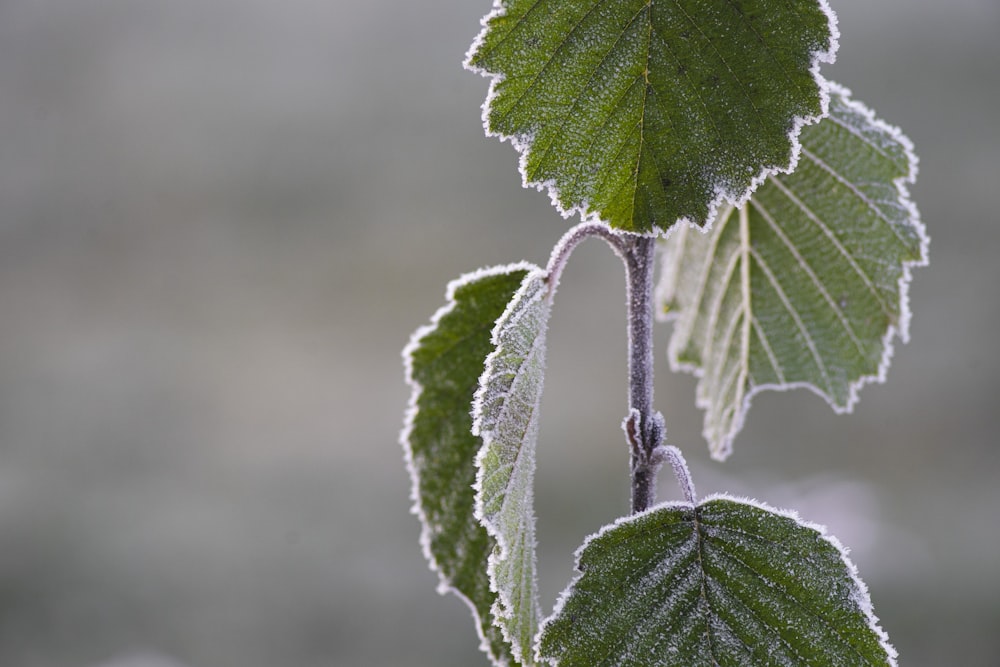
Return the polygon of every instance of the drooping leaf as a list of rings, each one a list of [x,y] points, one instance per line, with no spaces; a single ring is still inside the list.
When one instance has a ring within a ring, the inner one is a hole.
[[[867,591],[839,543],[820,527],[802,522],[796,516],[753,502],[715,495],[696,505],[670,502],[621,520],[588,539],[578,553],[579,576],[563,594],[553,616],[544,622],[538,653],[558,665],[596,667],[607,665],[640,667],[790,666],[853,666],[895,665],[896,654],[874,617]]]
[[[893,336],[907,340],[909,314],[906,297],[911,267],[926,263],[928,241],[905,186],[916,178],[916,160],[909,141],[895,129],[878,120],[843,88],[832,86],[829,117],[802,131],[802,156],[794,174],[771,176],[741,208],[727,207],[707,234],[679,227],[667,241],[659,296],[661,314],[677,320],[668,351],[672,366],[699,374],[697,403],[706,410],[704,433],[714,457],[722,459],[730,453],[732,440],[741,427],[752,396],[758,391],[805,386],[825,397],[838,413],[851,410],[863,383],[883,380],[891,357]]]
[[[535,559],[535,519],[533,505],[533,486],[539,405],[542,391],[545,359],[545,335],[550,312],[549,288],[544,270],[528,274],[491,334],[494,350],[488,358],[473,408],[474,432],[482,437],[484,444],[477,458],[476,515],[496,542],[488,567],[492,588],[499,593],[492,613],[511,645],[514,657],[525,665],[534,664],[532,646],[539,622]]]
[[[491,609],[496,598],[489,585],[487,562],[495,543],[474,516],[475,457],[483,442],[473,434],[470,410],[486,360],[492,349],[491,331],[526,275],[537,268],[528,263],[482,270],[462,277],[448,285],[447,304],[435,314],[430,325],[416,331],[404,352],[407,380],[412,388],[410,407],[401,437],[413,483],[414,512],[420,517],[423,527],[421,539],[427,559],[440,578],[439,592],[451,591],[467,602],[473,612],[484,649],[498,665],[512,664],[510,648],[493,619]]]
[[[498,0],[468,56],[467,67],[493,78],[483,113],[487,134],[510,140],[522,154],[521,171],[525,184],[547,189],[557,207],[566,215],[576,211],[604,220],[615,228],[642,233],[670,229],[680,218],[704,225],[722,200],[741,201],[766,175],[793,165],[798,131],[825,113],[825,83],[818,74],[818,63],[832,61],[836,46],[835,19],[825,0]]]

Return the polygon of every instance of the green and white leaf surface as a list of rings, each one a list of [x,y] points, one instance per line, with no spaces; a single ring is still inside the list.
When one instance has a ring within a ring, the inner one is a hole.
[[[539,269],[531,264],[521,263],[474,272],[448,284],[447,303],[433,317],[430,325],[417,329],[403,353],[407,379],[412,388],[410,407],[401,438],[412,479],[413,511],[420,517],[423,527],[421,539],[427,559],[440,578],[439,592],[451,591],[467,602],[473,613],[484,649],[498,665],[513,664],[509,646],[491,615],[496,595],[491,589],[486,565],[496,543],[474,516],[475,459],[483,441],[472,433],[471,407],[486,360],[493,349],[490,332],[527,275]]]
[[[909,316],[907,292],[912,267],[926,263],[928,239],[906,188],[916,177],[917,162],[908,139],[851,98],[848,90],[832,85],[829,118],[803,129],[801,159],[794,173],[770,176],[743,207],[726,207],[707,234],[682,226],[666,240],[659,296],[660,316],[676,320],[668,354],[673,367],[698,374],[697,404],[706,410],[704,432],[714,458],[726,458],[753,396],[758,390],[806,387],[825,397],[838,413],[852,409],[860,387],[867,382],[884,380],[895,335],[907,341]]]
[[[621,230],[644,233],[669,230],[679,219],[701,225],[712,220],[721,201],[741,202],[766,175],[794,167],[801,126],[818,120],[826,110],[826,84],[818,72],[819,62],[832,62],[837,45],[835,18],[825,0],[498,0],[467,58],[467,67],[493,78],[483,113],[487,134],[510,140],[521,153],[523,183],[547,190],[556,206],[567,216],[577,211]]]
[[[539,406],[542,392],[545,360],[545,337],[550,311],[550,287],[544,271],[538,270],[528,274],[493,330],[492,339],[494,350],[488,358],[473,408],[473,432],[479,435],[484,443],[477,458],[476,515],[496,542],[487,567],[492,587],[499,594],[492,610],[494,617],[511,645],[514,657],[523,665],[534,664],[533,644],[540,620],[536,578],[534,497],[533,490]]]
[[[896,665],[896,654],[873,614],[868,592],[842,547],[821,528],[801,521],[797,516],[759,503],[714,495],[697,504],[667,503],[618,521],[588,539],[577,553],[578,578],[564,592],[552,617],[545,622],[539,640],[539,655],[557,665],[578,667],[663,665],[670,667],[763,666],[853,666]]]

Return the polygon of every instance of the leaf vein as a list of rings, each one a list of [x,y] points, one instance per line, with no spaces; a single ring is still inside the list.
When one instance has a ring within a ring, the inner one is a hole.
[[[866,664],[871,664],[855,645],[846,637],[842,631],[821,612],[816,610],[810,605],[790,592],[784,584],[770,578],[739,557],[725,551],[719,550],[716,555],[741,565],[766,586],[783,596],[787,601],[800,609],[805,613],[813,617],[829,630],[831,634],[837,637],[847,649],[849,653],[856,654]],[[791,649],[798,654],[797,649]]]
[[[809,220],[816,225],[825,236],[850,265],[853,270],[862,280],[870,292],[877,301],[884,313],[891,314],[892,310],[883,298],[871,277],[861,267],[836,236],[831,228],[807,205],[790,190],[779,178],[772,176],[770,180],[785,197],[797,208],[802,211]],[[802,152],[811,161],[815,156],[803,147]],[[848,182],[844,179],[840,179],[844,184]],[[827,170],[836,177],[834,172]]]
[[[769,342],[767,334],[764,331],[758,319],[754,316],[751,317],[753,329],[756,331],[770,363],[778,378],[779,383],[785,384],[786,380],[782,369]]]
[[[834,395],[833,386],[827,368],[811,335],[805,326],[799,314],[790,301],[765,260],[755,249],[751,249],[751,254],[765,275],[782,304],[793,319],[814,359],[826,385],[830,396]]]
[[[909,248],[909,243],[901,234],[896,223],[890,219],[878,205],[861,190],[815,154],[803,147],[802,154],[832,176],[835,180],[848,189],[869,208],[875,216],[887,224],[889,228],[904,247]]]
[[[567,32],[559,43],[522,91],[511,104],[506,114],[500,114],[500,118],[505,118],[519,106],[538,83],[544,73],[548,71],[550,67],[563,48],[568,45],[575,34],[589,16],[608,0],[597,0]],[[537,0],[529,10],[533,10],[544,0]],[[518,19],[518,24],[527,18],[527,12]],[[514,31],[513,29],[504,36],[506,40]]]
[[[574,113],[580,106],[583,96],[591,87],[598,73],[603,67],[609,58],[614,52],[625,36],[645,10],[644,8],[635,14],[623,28],[621,32],[607,49],[589,76],[585,84],[580,87],[569,110],[563,115],[559,125],[559,130],[553,133],[553,138],[548,144],[537,159],[537,164],[541,165],[545,161],[556,142],[555,137],[561,135],[566,123],[574,117]],[[628,86],[627,90],[631,90],[635,84]],[[594,8],[604,3],[598,2]],[[624,99],[624,95],[619,100]]]
[[[758,201],[751,200],[751,203],[772,229],[796,260],[799,265],[807,275],[835,314],[856,348],[863,358],[867,358],[868,354],[858,337],[844,312],[834,300],[825,286],[806,259],[799,251],[780,227],[767,209]]]
[[[684,8],[678,0],[672,0],[677,8],[685,17],[690,25],[697,30],[711,47],[718,57],[719,61],[724,65],[741,89],[747,101],[753,110],[758,122],[759,127],[763,128],[767,127],[761,116],[760,111],[749,94],[749,90],[746,85],[733,69],[716,44],[704,31],[689,13]],[[720,140],[724,141],[724,137],[719,133]]]

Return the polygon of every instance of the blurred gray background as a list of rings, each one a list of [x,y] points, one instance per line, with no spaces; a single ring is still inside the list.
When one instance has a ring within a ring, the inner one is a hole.
[[[9,667],[231,667],[484,664],[465,607],[454,597],[439,597],[422,557],[398,437],[407,396],[399,354],[410,333],[441,305],[446,281],[477,267],[524,258],[540,263],[567,226],[540,193],[521,189],[514,150],[483,136],[479,108],[488,84],[459,65],[490,3],[219,0],[5,0],[0,3],[0,666]],[[760,395],[729,462],[711,462],[701,438],[692,378],[671,375],[664,360],[669,328],[658,329],[657,403],[667,417],[670,441],[684,448],[701,492],[728,490],[799,510],[850,545],[885,626],[908,667],[1000,665],[1000,454],[998,450],[1000,237],[996,201],[1000,185],[1000,4],[995,0],[831,0],[843,30],[839,61],[824,70],[912,137],[923,160],[914,193],[932,237],[931,266],[914,272],[912,343],[898,347],[887,384],[866,387],[854,415],[837,416],[809,392]],[[625,404],[624,295],[620,265],[601,243],[581,247],[566,272],[553,319],[538,478],[543,602],[549,606],[572,573],[572,552],[586,535],[627,510],[627,453],[619,427]],[[660,498],[678,497],[665,474]]]

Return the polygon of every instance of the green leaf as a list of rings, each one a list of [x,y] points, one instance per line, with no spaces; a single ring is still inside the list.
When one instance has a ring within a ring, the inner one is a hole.
[[[477,458],[476,515],[496,542],[488,567],[492,589],[499,593],[493,608],[494,617],[511,645],[514,657],[523,664],[534,664],[532,647],[540,620],[535,563],[535,519],[533,505],[533,485],[539,406],[543,384],[545,356],[545,335],[550,312],[550,291],[545,272],[538,270],[527,275],[520,288],[497,323],[492,336],[494,351],[488,358],[473,408],[474,432],[482,437],[484,444]]]
[[[916,178],[916,160],[910,143],[898,130],[878,120],[844,88],[832,86],[829,117],[801,132],[802,156],[794,174],[771,176],[742,208],[727,207],[707,234],[681,227],[667,240],[659,295],[661,316],[677,319],[668,352],[672,366],[698,374],[697,404],[706,409],[704,433],[714,457],[721,459],[730,454],[732,441],[741,427],[752,396],[760,390],[806,387],[826,398],[837,412],[850,412],[862,384],[885,379],[895,334],[907,341],[909,315],[906,296],[912,267],[926,263],[928,241],[905,186]]]
[[[525,276],[538,268],[525,263],[483,270],[464,276],[448,285],[447,304],[435,314],[430,325],[416,331],[404,352],[407,380],[412,388],[409,413],[401,437],[413,483],[414,512],[420,517],[423,527],[421,539],[427,559],[440,578],[439,592],[451,591],[467,602],[475,617],[483,647],[497,665],[511,664],[510,650],[490,612],[497,595],[491,591],[486,570],[488,558],[495,544],[474,516],[475,457],[483,442],[472,433],[471,406],[486,359],[492,350],[491,331]]]
[[[646,233],[671,228],[680,218],[704,225],[723,200],[742,201],[767,174],[790,169],[795,161],[796,139],[803,124],[815,121],[825,113],[825,83],[818,73],[818,62],[832,62],[836,46],[835,19],[825,0],[500,0],[468,54],[467,67],[493,78],[483,113],[487,134],[510,140],[522,154],[521,168],[524,184],[547,189],[557,207],[567,216],[577,211],[623,230]]]
[[[645,667],[651,665],[686,667],[745,666],[852,666],[895,665],[896,654],[874,617],[868,593],[840,544],[820,527],[802,522],[796,516],[755,503],[717,495],[698,504],[668,503],[621,520],[588,539],[578,553],[579,578],[564,592],[553,616],[546,620],[539,641],[539,654],[559,665],[595,667],[605,665]]]

